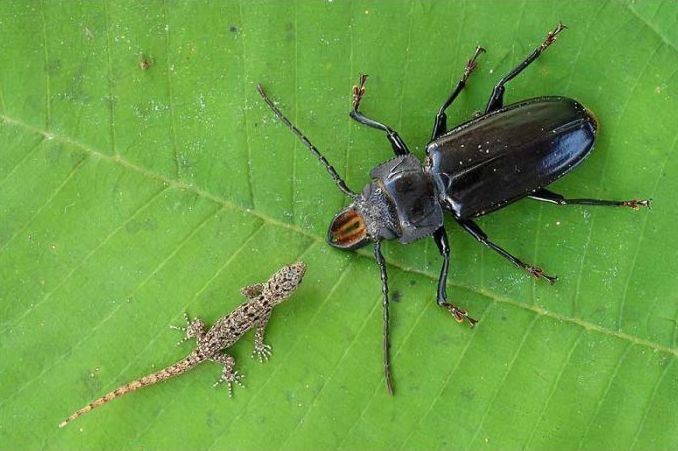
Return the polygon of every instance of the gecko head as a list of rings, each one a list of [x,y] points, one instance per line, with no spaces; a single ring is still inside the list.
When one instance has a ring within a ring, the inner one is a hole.
[[[294,292],[302,280],[306,270],[306,265],[302,262],[295,262],[284,266],[274,274],[271,277],[264,286],[263,294],[265,295],[276,304],[284,301]]]

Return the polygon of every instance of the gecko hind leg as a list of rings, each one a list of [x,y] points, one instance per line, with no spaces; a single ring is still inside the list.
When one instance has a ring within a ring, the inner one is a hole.
[[[220,378],[213,386],[215,387],[222,383],[227,383],[228,388],[229,398],[233,398],[233,385],[236,384],[244,388],[245,387],[242,381],[244,379],[244,375],[240,374],[239,372],[234,370],[235,364],[235,360],[232,356],[224,354],[220,354],[213,357],[211,360],[224,365],[224,369]]]

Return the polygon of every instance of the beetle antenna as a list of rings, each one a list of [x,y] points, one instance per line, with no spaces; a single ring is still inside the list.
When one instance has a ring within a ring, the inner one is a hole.
[[[258,83],[257,88],[258,92],[277,117],[290,129],[311,152],[324,166],[340,190],[349,197],[353,199],[357,197],[356,193],[349,189],[344,181],[329,162],[301,131],[289,120],[267,95],[262,85]]]
[[[381,242],[378,240],[374,242],[374,252],[375,258],[379,267],[382,285],[383,305],[383,341],[384,377],[389,395],[393,395],[394,393],[393,383],[391,373],[390,355],[389,326],[389,315],[388,280],[385,260],[381,251]]]

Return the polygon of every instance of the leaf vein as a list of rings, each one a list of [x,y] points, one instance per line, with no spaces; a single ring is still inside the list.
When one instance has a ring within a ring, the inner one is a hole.
[[[563,363],[559,369],[556,377],[543,404],[538,417],[525,443],[524,449],[528,449],[534,438],[539,428],[538,427],[544,417],[552,398],[557,390],[562,376],[566,368],[569,364],[571,358],[581,339],[585,331],[583,328],[574,341],[567,354]]]
[[[45,64],[46,86],[46,130],[50,130],[51,118],[51,81],[48,50],[47,29],[47,23],[45,13],[45,0],[41,0],[41,5],[40,9],[42,25],[42,32],[44,56]]]
[[[416,329],[422,319],[431,309],[435,304],[431,303],[427,303],[425,307],[420,309],[420,312],[410,328],[404,336],[402,341],[394,352],[392,360],[397,361],[399,356],[408,343],[411,336]],[[372,393],[366,402],[364,408],[356,422],[354,422],[345,435],[344,440],[336,447],[340,450],[341,445],[345,442],[354,428],[360,421],[373,402],[379,390],[383,388],[383,380],[376,384]]]
[[[169,122],[170,134],[172,142],[173,153],[176,173],[176,179],[179,180],[181,176],[179,157],[176,134],[175,115],[175,106],[173,100],[172,73],[174,68],[170,56],[170,30],[168,9],[166,0],[163,0],[162,6],[163,14],[165,21],[165,34],[166,66],[167,87],[169,114]]]
[[[650,410],[653,405],[658,389],[674,361],[667,362],[662,373],[655,383],[653,389],[646,405],[643,412],[641,419],[638,424],[638,428],[628,449],[633,450],[641,433],[644,428],[645,423]]]
[[[109,5],[109,0],[103,0],[105,24],[106,38],[106,48],[108,68],[108,85],[109,97],[108,101],[109,105],[110,125],[110,131],[111,145],[113,153],[117,155],[118,151],[116,144],[115,123],[115,100],[113,92],[113,74],[111,58],[110,22]]]
[[[623,353],[619,358],[611,374],[609,375],[607,384],[601,396],[599,397],[591,419],[588,423],[580,437],[580,441],[577,446],[577,450],[581,449],[589,432],[600,412],[601,408],[608,396],[610,390],[616,377],[632,346],[629,342],[625,347]]]
[[[40,138],[25,154],[12,168],[2,180],[0,180],[0,187],[9,179],[19,166],[20,166],[32,155],[33,155],[44,141],[46,137],[42,136]]]
[[[248,119],[247,94],[248,90],[247,81],[247,72],[246,67],[247,57],[245,41],[245,30],[242,4],[244,0],[238,0],[238,12],[240,23],[240,27],[242,31],[239,35],[241,44],[242,57],[240,66],[242,67],[241,73],[243,81],[243,87],[242,91],[243,99],[242,105],[244,105],[243,110],[243,127],[245,135],[245,139],[247,155],[247,179],[250,203],[253,210],[256,210],[255,196],[254,191],[251,143],[250,134],[248,126]]]
[[[674,44],[667,40],[667,38],[654,26],[648,21],[644,18],[631,6],[634,3],[628,3],[625,5],[634,17],[636,19],[643,24],[644,27],[650,30],[659,37],[663,44],[664,44],[678,53],[678,47]]]
[[[4,89],[1,75],[0,78],[0,111],[4,114],[6,111],[6,109],[4,97]]]
[[[617,324],[617,328],[621,331],[626,300],[626,294],[632,277],[639,252],[641,239],[636,239],[636,251],[629,270],[629,274],[620,303],[619,310],[619,314]],[[642,70],[640,70],[635,82],[625,103],[622,108],[617,125],[621,124],[621,119],[629,105],[630,101],[639,85],[642,77],[649,66],[650,62],[659,49],[664,45],[660,43],[650,55],[644,65]],[[647,215],[645,215],[645,220],[641,229],[641,238],[645,231],[645,227],[647,223]],[[656,184],[660,179],[658,176]],[[602,182],[602,178],[604,171],[601,177],[601,184]]]
[[[348,31],[349,39],[349,90],[350,88],[352,91],[354,71],[354,30],[355,22],[353,16],[353,10],[352,8],[353,2],[349,2],[348,6],[349,14],[349,33]],[[349,170],[350,166],[349,162],[350,158],[350,149],[352,145],[352,119],[350,115],[347,115],[348,128],[347,133],[347,143],[345,147],[344,178],[348,183],[349,175]],[[342,196],[340,208],[343,208],[344,202],[343,196]]]
[[[6,332],[14,325],[18,324],[27,316],[50,299],[53,294],[80,268],[84,265],[87,260],[98,251],[114,236],[135,218],[144,210],[159,196],[168,188],[164,185],[160,190],[155,193],[139,207],[134,211],[132,215],[115,228],[97,245],[78,263],[72,267],[65,277],[58,282],[53,289],[46,294],[41,300],[27,308],[23,313],[13,320],[7,321],[8,325],[0,332],[1,335]]]
[[[582,254],[575,292],[573,299],[572,315],[574,318],[577,314],[577,307],[580,294],[581,282],[584,275],[584,268],[590,245],[592,238],[595,220],[595,209],[591,214],[591,219],[588,231],[587,239]],[[619,113],[616,126],[618,127],[635,92],[639,85],[641,79],[648,67],[651,59],[660,47],[656,47],[654,51],[650,54],[644,64],[643,69],[639,71],[632,88],[628,91],[629,93]],[[605,179],[607,171],[607,167],[609,162],[609,152],[604,154],[603,165],[598,179],[599,193],[605,184]],[[619,310],[618,329],[621,330],[621,325],[624,306],[624,300],[622,299]]]
[[[72,269],[66,277],[59,282],[55,288],[44,296],[42,300],[33,305],[12,322],[16,324],[38,307],[46,302],[57,289],[64,284],[76,270],[83,265],[85,261],[99,249],[101,248],[106,241],[120,230],[150,204],[155,198],[163,192],[161,190],[138,209],[125,221],[108,236],[97,246],[78,264]],[[79,340],[69,348],[69,351],[63,354],[50,365],[45,367],[38,375],[30,379],[23,384],[11,395],[0,404],[0,406],[19,395],[22,391],[34,382],[38,380],[67,357],[71,355],[76,348],[92,336],[96,330],[116,313],[122,304],[118,304],[110,313],[91,328],[88,333],[81,336]],[[11,325],[1,331],[0,334],[5,334]]]
[[[410,0],[410,7],[408,15],[408,22],[409,20],[408,29],[407,42],[405,50],[405,59],[403,67],[403,73],[402,77],[399,103],[400,107],[399,114],[398,127],[402,130],[402,124],[404,104],[405,90],[406,82],[408,77],[410,60],[410,51],[412,34],[413,24],[414,0]]]
[[[300,235],[318,242],[324,242],[324,238],[301,228],[278,220],[256,210],[246,208],[213,194],[186,183],[168,178],[152,171],[136,165],[120,157],[108,155],[86,145],[66,137],[51,134],[36,127],[29,125],[5,115],[0,115],[0,119],[13,124],[21,126],[29,130],[78,147],[87,152],[101,159],[109,161],[141,174],[149,178],[161,181],[170,186],[190,192],[224,206],[230,209],[259,218],[267,224],[294,232]],[[489,290],[458,282],[450,282],[449,285],[465,289],[484,296],[496,302],[536,312],[542,315],[579,326],[586,330],[593,330],[602,334],[619,338],[633,343],[678,357],[678,348],[660,344],[616,330],[612,330],[591,322],[572,316],[562,315],[545,309],[537,305],[529,305],[503,297]],[[387,263],[395,268],[435,280],[437,280],[437,276],[422,270],[408,266],[400,262],[387,259]],[[355,255],[372,260],[371,255],[359,250]]]
[[[641,229],[641,232],[636,241],[636,251],[630,273],[624,290],[623,297],[626,297],[629,284],[632,278],[635,267],[635,264],[639,254],[641,246],[641,242],[645,239],[645,233],[648,221],[648,215],[644,215],[643,222]],[[678,135],[677,133],[671,146],[671,152],[669,152],[655,178],[655,184],[652,191],[653,197],[657,194],[662,176],[670,160],[675,156],[674,152],[678,143]],[[647,315],[644,322],[645,324],[645,329],[648,330],[650,318],[660,297],[657,297],[647,310]],[[671,344],[672,346],[676,345],[674,339]]]
[[[52,193],[47,199],[22,226],[19,227],[16,233],[11,236],[0,248],[0,254],[6,250],[9,244],[21,234],[45,208],[47,208],[49,205],[75,175],[77,171],[87,159],[87,156],[79,160],[71,169],[68,174],[62,182]]]
[[[325,380],[319,391],[315,395],[311,401],[308,408],[303,416],[299,420],[285,439],[281,441],[281,445],[278,449],[283,449],[285,445],[301,425],[315,405],[317,400],[324,389],[332,379],[343,362],[349,354],[349,352],[358,341],[367,324],[368,324],[374,315],[377,308],[381,303],[377,301],[380,300],[382,296],[379,296],[378,300],[375,301],[371,310],[365,317],[362,323],[349,344],[345,347],[344,351],[331,372]]]
[[[297,2],[294,2],[294,124],[298,123],[298,103],[299,91],[298,74],[299,70],[298,59],[298,42],[299,38],[298,21],[298,6]],[[297,174],[297,147],[299,140],[294,138],[292,146],[292,163],[291,186],[291,205],[290,209],[291,213],[291,223],[296,225],[297,221],[296,212],[296,196]]]
[[[470,449],[479,434],[490,410],[494,405],[495,401],[505,384],[506,380],[511,372],[514,365],[523,348],[525,343],[533,328],[539,318],[539,315],[535,314],[525,330],[521,340],[515,351],[513,356],[494,393],[487,404],[486,408],[484,410],[477,427],[469,443],[469,447]]]
[[[590,18],[585,29],[582,34],[583,38],[580,42],[577,52],[572,61],[571,65],[572,69],[570,72],[570,76],[566,85],[563,92],[567,92],[574,78],[574,75],[577,73],[576,68],[584,46],[584,43],[589,43],[588,39],[592,32],[590,32],[592,24],[598,23],[598,18],[603,10],[608,4],[610,0],[606,0],[600,3],[600,7],[596,11]],[[591,46],[587,44],[587,50],[591,51]]]
[[[428,408],[420,415],[419,420],[404,440],[399,448],[399,450],[405,449],[407,444],[423,422],[433,409],[437,402],[440,400],[443,393],[447,388],[453,376],[460,366],[470,346],[478,334],[476,329],[471,334],[470,338],[468,338],[464,347],[459,356],[457,362],[448,374],[439,391],[432,399],[432,401]],[[480,322],[486,315],[489,310],[491,310],[493,304],[491,304],[482,313],[478,318]]]

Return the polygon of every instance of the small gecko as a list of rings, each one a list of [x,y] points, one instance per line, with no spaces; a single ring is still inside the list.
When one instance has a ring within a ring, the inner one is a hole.
[[[258,356],[260,361],[267,360],[271,354],[271,347],[263,343],[265,329],[271,314],[273,307],[286,300],[296,289],[304,276],[306,265],[301,261],[282,267],[267,282],[251,285],[241,289],[241,294],[245,296],[248,300],[233,311],[219,319],[209,330],[205,331],[205,324],[199,319],[190,320],[188,315],[184,315],[187,323],[186,327],[173,327],[185,331],[185,337],[181,342],[195,338],[197,343],[195,350],[174,364],[163,369],[122,386],[78,410],[65,420],[59,424],[60,428],[84,414],[116,398],[145,386],[154,384],[184,373],[201,363],[208,360],[224,365],[222,376],[214,385],[226,382],[228,385],[229,397],[231,397],[234,383],[242,386],[243,376],[234,370],[235,362],[234,357],[222,352],[236,342],[251,328],[256,327],[253,356]]]

